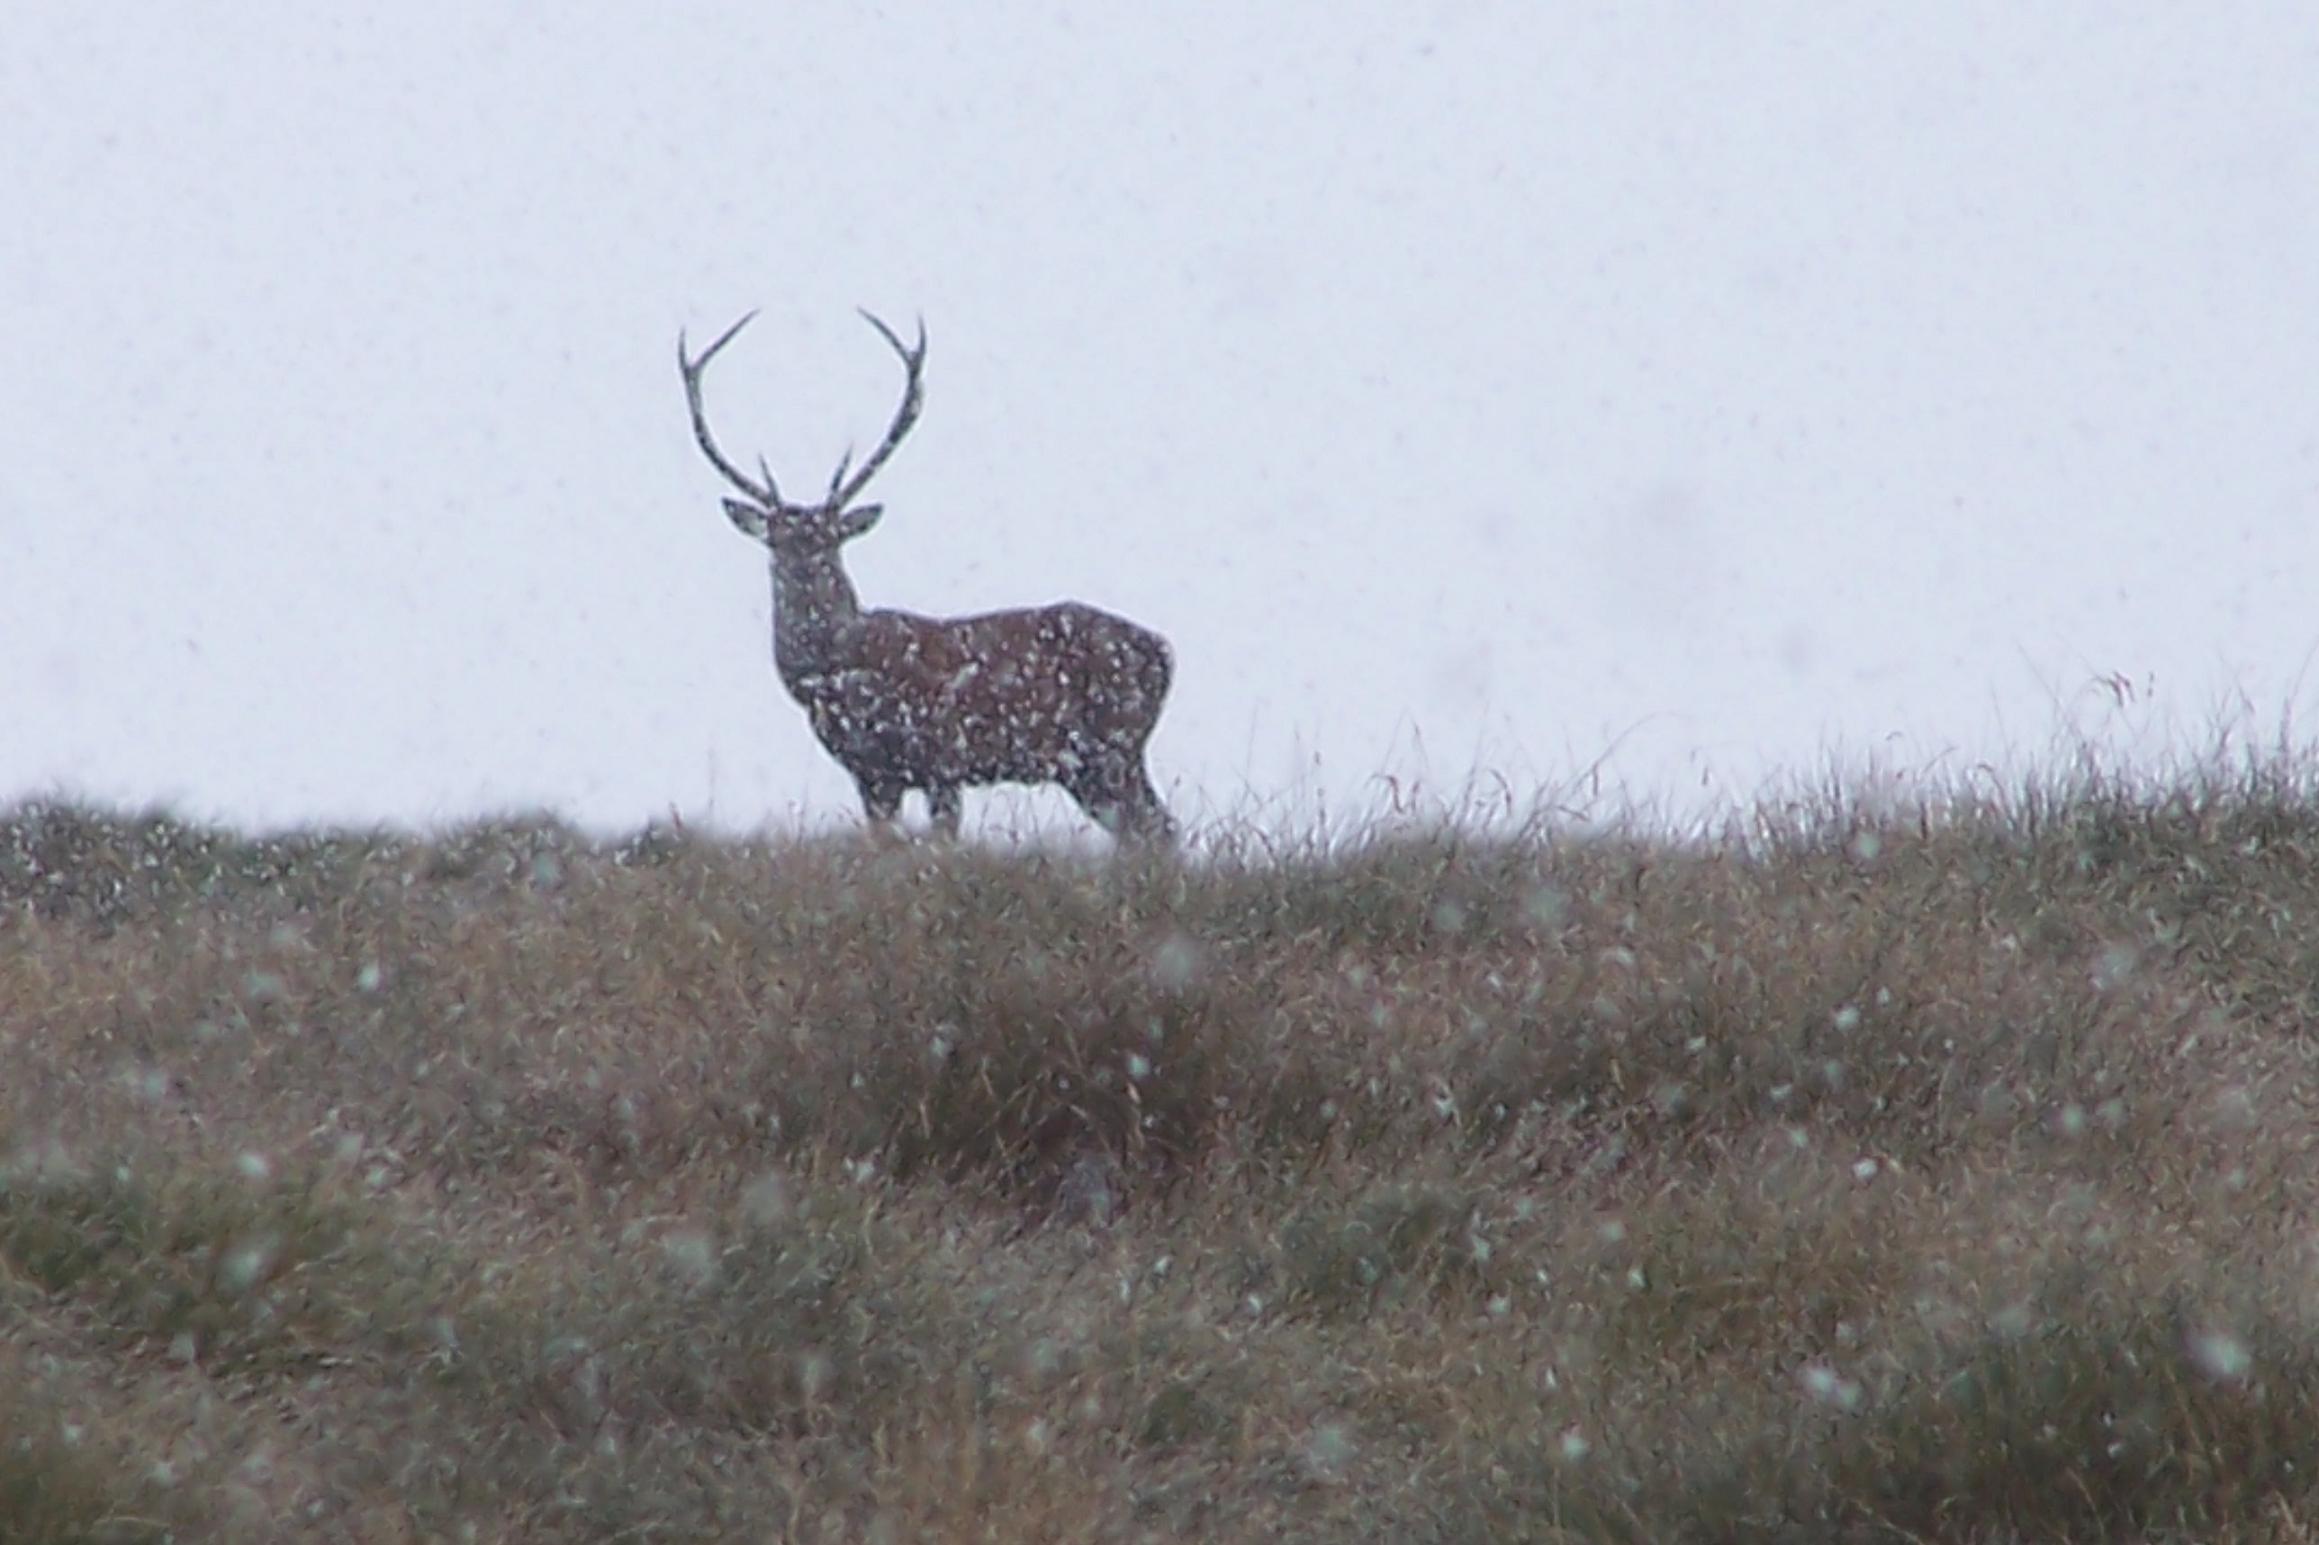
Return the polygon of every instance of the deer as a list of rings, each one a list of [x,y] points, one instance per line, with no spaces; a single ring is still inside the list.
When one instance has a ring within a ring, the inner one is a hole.
[[[741,496],[721,500],[730,523],[769,552],[774,666],[787,692],[804,710],[817,740],[853,780],[872,831],[898,835],[902,802],[911,789],[924,794],[936,836],[956,840],[965,788],[1005,783],[1059,786],[1120,844],[1171,845],[1175,827],[1149,777],[1144,754],[1172,681],[1173,653],[1160,633],[1076,600],[951,618],[864,607],[842,561],[842,548],[877,525],[884,507],[860,497],[915,424],[923,408],[927,337],[921,317],[914,346],[864,308],[860,313],[901,360],[905,376],[901,401],[882,439],[857,468],[849,447],[817,502],[786,499],[762,454],[753,477],[720,450],[707,419],[702,381],[709,365],[758,313],[749,311],[694,357],[680,329],[678,357],[695,439],[711,467]]]

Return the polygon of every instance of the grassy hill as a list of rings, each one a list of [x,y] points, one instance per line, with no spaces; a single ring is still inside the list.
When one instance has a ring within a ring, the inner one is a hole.
[[[441,835],[323,832],[258,837],[50,802],[0,811],[0,1540],[364,1540],[2308,1540],[2319,1538],[2319,789],[2285,758],[2143,788],[2083,773],[1882,809],[1841,789],[1755,812],[1714,838],[1410,828],[1166,863],[816,841],[727,843],[663,829],[599,844],[546,820],[491,823]]]

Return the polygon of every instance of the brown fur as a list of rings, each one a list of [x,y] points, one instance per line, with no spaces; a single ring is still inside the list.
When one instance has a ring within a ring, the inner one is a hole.
[[[909,349],[877,318],[869,318],[902,358],[909,376],[904,401],[881,444],[849,480],[842,462],[820,504],[782,500],[768,467],[759,481],[738,470],[717,449],[706,422],[700,379],[709,361],[749,319],[744,317],[694,360],[678,345],[697,440],[713,465],[748,498],[724,501],[729,519],[771,553],[776,667],[791,696],[805,708],[817,737],[854,779],[869,818],[891,824],[908,790],[924,792],[938,830],[956,833],[962,787],[999,783],[1058,784],[1101,824],[1122,838],[1169,842],[1173,826],[1145,768],[1144,754],[1170,685],[1173,661],[1165,638],[1124,618],[1074,601],[947,620],[892,610],[864,611],[841,561],[840,548],[875,525],[882,507],[852,503],[916,419],[925,343]]]

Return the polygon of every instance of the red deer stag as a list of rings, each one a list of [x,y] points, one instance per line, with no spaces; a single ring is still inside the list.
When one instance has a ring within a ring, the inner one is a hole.
[[[1144,768],[1144,753],[1172,679],[1171,650],[1160,634],[1076,601],[946,620],[886,609],[864,610],[841,561],[841,546],[873,528],[883,506],[855,502],[913,425],[923,405],[924,323],[912,348],[866,309],[863,315],[900,357],[907,376],[902,401],[881,443],[856,469],[847,452],[818,503],[785,501],[763,457],[753,480],[718,449],[705,415],[702,385],[706,367],[756,313],[745,314],[694,359],[679,334],[679,360],[696,440],[711,465],[743,496],[722,501],[732,524],[770,550],[774,664],[789,694],[806,710],[817,738],[856,782],[868,818],[892,829],[907,790],[924,791],[937,832],[956,836],[964,785],[1058,783],[1090,816],[1120,839],[1170,842],[1174,827]]]

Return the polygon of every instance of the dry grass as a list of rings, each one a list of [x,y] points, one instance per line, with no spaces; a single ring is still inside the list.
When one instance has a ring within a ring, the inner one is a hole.
[[[328,1539],[2309,1540],[2319,1537],[2319,1260],[2314,1248],[2319,796],[2304,765],[2284,756],[2142,789],[2092,774],[1877,811],[1837,788],[1706,839],[1408,829],[1175,865],[816,842],[723,844],[664,830],[603,846],[547,821],[490,823],[437,838],[334,832],[261,839],[47,803],[0,816],[0,1540]]]

